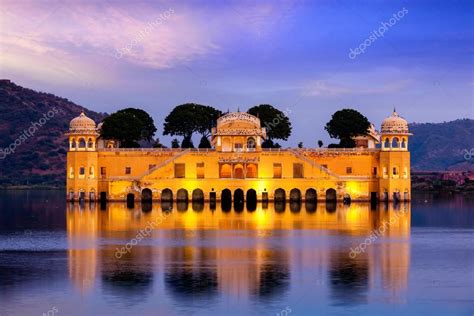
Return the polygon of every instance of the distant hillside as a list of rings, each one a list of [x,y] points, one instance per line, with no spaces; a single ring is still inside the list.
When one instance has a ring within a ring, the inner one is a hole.
[[[101,120],[104,115],[86,109],[66,99],[47,93],[38,92],[18,86],[8,80],[0,80],[0,151],[0,186],[9,185],[19,185],[23,184],[64,185],[65,181],[65,162],[67,143],[64,133],[68,128],[70,120],[78,115],[82,110],[86,110],[87,115],[97,121]],[[16,152],[7,154],[5,150],[8,146]]]
[[[462,170],[474,170],[474,154],[470,161],[464,158],[465,151],[474,151],[474,120],[470,119],[464,119],[441,123],[410,124],[410,131],[414,134],[411,138],[409,148],[411,152],[412,165],[412,169],[420,171]]]

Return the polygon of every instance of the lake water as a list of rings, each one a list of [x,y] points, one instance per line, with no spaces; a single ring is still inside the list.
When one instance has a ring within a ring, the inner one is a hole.
[[[133,210],[120,203],[74,205],[66,203],[64,191],[0,191],[0,315],[286,315],[472,315],[474,311],[474,199],[460,196],[438,198],[430,196],[415,195],[411,204],[372,206],[368,204],[353,203],[349,206],[320,203],[316,205],[257,205],[254,211],[223,210],[219,204],[214,211],[209,205],[161,205],[157,202],[151,206],[136,204]]]

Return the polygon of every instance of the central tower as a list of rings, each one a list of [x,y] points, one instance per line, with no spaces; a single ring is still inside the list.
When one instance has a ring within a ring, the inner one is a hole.
[[[260,118],[244,112],[235,112],[226,114],[218,119],[216,128],[212,128],[212,134],[211,141],[217,152],[252,152],[261,151],[261,144],[266,138],[266,129],[261,127]]]

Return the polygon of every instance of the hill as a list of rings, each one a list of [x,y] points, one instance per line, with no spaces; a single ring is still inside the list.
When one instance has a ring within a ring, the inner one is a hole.
[[[419,171],[430,171],[457,170],[461,171],[474,170],[474,120],[470,119],[462,119],[443,123],[416,123],[410,124],[410,132],[414,134],[411,138],[409,146],[411,153],[412,169]],[[464,155],[472,151],[472,156],[470,160],[464,158],[469,158],[470,154]]]
[[[65,182],[65,163],[67,147],[67,142],[64,133],[68,128],[70,120],[78,115],[82,110],[86,110],[88,116],[97,121],[101,120],[105,115],[91,111],[66,99],[47,93],[37,92],[17,85],[8,80],[0,80],[0,186],[21,185],[40,185],[62,186]]]

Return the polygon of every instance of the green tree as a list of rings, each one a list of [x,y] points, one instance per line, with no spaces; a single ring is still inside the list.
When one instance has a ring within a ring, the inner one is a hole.
[[[150,141],[156,131],[156,127],[154,126],[153,119],[143,110],[131,108],[127,108],[116,112],[105,118],[101,130],[101,136],[105,139],[114,139],[120,141],[122,147],[129,148],[140,147],[137,141],[144,140]]]
[[[222,112],[210,106],[192,103],[187,103],[175,107],[168,115],[165,119],[163,135],[182,136],[189,140],[195,132],[199,133],[204,136],[208,136],[211,132],[212,127],[214,127],[218,118],[222,113]]]
[[[159,139],[157,138],[154,143],[153,146],[155,148],[168,148],[162,144],[161,143]]]
[[[267,131],[267,138],[272,141],[267,144],[274,144],[272,140],[275,139],[287,140],[290,135],[291,135],[292,129],[291,123],[287,115],[283,112],[268,104],[260,104],[262,105],[255,106],[251,108],[246,112],[253,115],[259,117],[262,127],[265,127]]]
[[[355,141],[352,139],[356,136],[361,135],[366,135],[367,131],[370,126],[370,123],[366,117],[357,111],[352,109],[345,109],[337,111],[333,114],[330,121],[326,124],[325,129],[329,133],[330,137],[335,138],[341,140],[338,147],[349,148],[355,147]]]
[[[151,141],[153,137],[157,130],[154,124],[153,120],[149,114],[143,110],[134,108],[127,108],[119,111],[117,112],[123,113],[127,113],[139,119],[142,123],[142,131],[141,135],[143,140]]]
[[[190,136],[185,136],[183,139],[182,143],[181,144],[181,148],[194,148],[194,145]]]
[[[180,148],[180,145],[178,139],[174,138],[171,143],[171,148]]]
[[[318,140],[318,145],[320,149],[323,145],[323,141],[322,140]]]
[[[303,148],[303,142],[299,142],[297,146],[299,147],[297,148]]]
[[[207,137],[203,135],[201,138],[198,148],[211,148],[211,143],[209,141],[208,137]]]

